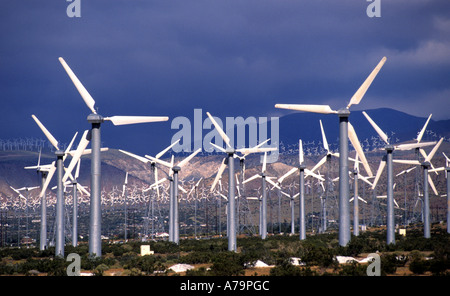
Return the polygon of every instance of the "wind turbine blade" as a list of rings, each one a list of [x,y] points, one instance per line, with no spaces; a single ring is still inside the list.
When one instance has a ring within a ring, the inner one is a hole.
[[[417,166],[415,166],[413,167],[408,169],[401,172],[396,175],[396,177],[397,177],[405,173],[408,173],[413,170],[417,168]]]
[[[280,193],[284,195],[289,198],[291,197],[291,196],[283,191],[280,190]]]
[[[206,113],[215,127],[218,132],[227,146],[231,148],[230,144],[230,140],[229,138],[216,121],[213,117],[209,112],[206,112]]]
[[[119,151],[138,160],[144,163],[148,163],[150,160],[144,157],[139,156],[130,152],[119,149]]]
[[[257,178],[261,178],[261,176],[258,172],[258,174],[256,174],[253,176],[243,181],[243,184],[247,183]]]
[[[429,154],[427,158],[423,161],[427,162],[430,162],[436,152],[443,141],[444,138],[441,138],[439,141]]]
[[[310,172],[314,172],[316,170],[326,162],[327,158],[327,156],[324,156],[310,171]]]
[[[63,160],[65,160],[65,159],[70,153],[70,149],[71,149],[75,139],[77,136],[78,132],[76,132],[74,136],[64,152],[65,152],[64,155]]]
[[[194,157],[203,149],[200,148],[198,149],[190,155],[180,162],[178,164],[179,167],[181,168],[185,165]]]
[[[178,185],[178,187],[183,193],[187,193],[187,191],[180,185]]]
[[[358,175],[358,179],[360,179],[371,186],[373,186],[373,182],[372,184],[366,177],[362,176],[359,174]]]
[[[394,202],[396,207],[399,208],[400,208],[398,204],[394,198],[393,201]]]
[[[80,94],[88,107],[95,114],[97,114],[96,110],[94,109],[95,101],[88,92],[68,65],[62,57],[60,57],[59,60],[62,65],[72,81]]]
[[[53,166],[52,167],[49,171],[45,182],[42,188],[41,192],[39,196],[40,197],[42,198],[56,170],[56,164],[57,163],[53,162]]]
[[[281,184],[284,180],[286,178],[297,171],[298,170],[300,169],[298,168],[296,168],[294,167],[281,177],[278,179],[278,183],[280,183]]]
[[[112,122],[115,125],[124,125],[131,124],[144,123],[157,122],[166,121],[170,118],[163,116],[159,116],[161,117],[155,116],[114,116],[110,117],[105,117],[104,120],[108,120]]]
[[[262,172],[263,174],[266,170],[267,154],[267,152],[265,152],[264,155],[262,168]]]
[[[79,144],[75,153],[68,167],[67,168],[63,178],[63,182],[65,182],[71,173],[81,156],[85,148],[86,148],[90,141],[88,140],[90,137],[90,132],[89,130],[85,130]]]
[[[359,172],[359,164],[358,157],[358,153],[355,153],[354,169],[355,170]]]
[[[303,164],[304,160],[304,155],[303,150],[302,141],[303,140],[299,139],[299,163],[300,165]]]
[[[359,196],[358,195],[358,199],[362,201],[367,204],[367,201],[362,198]]]
[[[352,125],[348,121],[348,136],[353,146],[357,152],[369,177],[372,177],[373,175],[367,160],[365,156],[355,131]]]
[[[58,150],[59,150],[58,142],[53,136],[45,127],[39,120],[35,115],[32,115],[32,117],[43,132],[52,145]]]
[[[375,130],[378,134],[383,140],[386,144],[389,144],[388,139],[388,137],[381,129],[368,115],[364,110],[363,112],[363,114]]]
[[[365,94],[376,76],[384,64],[386,60],[386,57],[383,57],[381,60],[371,73],[356,92],[351,99],[346,109],[350,108],[350,106],[359,104]]]
[[[337,114],[337,111],[330,109],[332,108],[328,105],[321,105],[301,104],[277,104],[276,103],[275,108],[286,109],[298,111],[311,112],[315,113],[328,114]]]
[[[420,165],[421,163],[419,161],[415,160],[407,160],[393,159],[393,162],[396,163],[404,164],[413,165]]]
[[[218,170],[217,174],[213,183],[210,190],[212,192],[214,189],[217,183],[220,179],[226,167],[225,160],[226,162],[226,158],[224,158]]]
[[[155,168],[155,172],[154,170],[155,178],[155,183],[159,184],[158,181],[159,183],[158,178],[158,171],[156,166]],[[158,198],[160,198],[159,186],[157,184],[156,189]],[[161,179],[165,181],[167,179],[165,178]]]
[[[327,140],[325,134],[323,127],[322,122],[323,121],[319,120],[322,136],[323,144],[324,148],[327,152],[328,154],[329,152],[329,148]]]
[[[383,170],[386,165],[386,161],[384,159],[380,161],[380,164],[377,171],[372,187],[372,190],[375,189],[376,186]]]
[[[311,175],[313,177],[321,181],[325,181],[325,179],[319,175],[307,169],[305,169],[305,178]]]
[[[422,147],[429,146],[433,145],[437,143],[438,142],[434,141],[432,142],[414,143],[401,144],[395,147],[396,150],[400,150],[404,151]]]
[[[127,185],[128,183],[128,172],[126,172],[126,174],[124,184]]]
[[[428,176],[428,182],[433,191],[436,196],[438,196],[438,193],[435,186],[433,181],[430,176],[429,174]]]
[[[160,152],[154,157],[159,159],[162,155],[163,155],[175,145],[182,139],[179,139],[173,143],[169,146]]]
[[[276,188],[281,190],[280,186],[279,186],[271,180],[268,178],[266,178],[266,181],[272,185],[272,186],[276,187]]]
[[[160,159],[158,159],[148,155],[145,155],[146,158],[148,158],[153,161],[169,168],[172,168],[173,164],[171,163],[169,163]]]
[[[75,179],[78,179],[79,177],[80,166],[81,162],[81,158],[80,157],[77,163],[77,166],[75,174]]]
[[[211,145],[217,149],[225,153],[226,153],[226,150],[223,148],[211,142],[210,143]]]
[[[432,114],[430,114],[427,120],[422,129],[418,135],[417,140],[418,144],[420,142],[422,138],[428,124],[431,118]]]
[[[236,151],[241,153],[245,155],[247,155],[253,153],[267,152],[271,151],[275,151],[278,149],[275,147],[266,147],[262,148],[258,147],[254,147],[250,148],[244,148],[236,149]],[[211,145],[213,145],[212,142]]]

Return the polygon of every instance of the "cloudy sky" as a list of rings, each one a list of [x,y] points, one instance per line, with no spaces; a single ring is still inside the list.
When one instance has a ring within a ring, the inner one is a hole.
[[[171,117],[169,122],[121,127],[103,126],[103,140],[109,145],[137,152],[144,152],[124,144],[119,147],[114,133],[121,133],[121,140],[143,142],[157,148],[167,146],[156,139],[149,144],[149,138],[162,132],[168,137],[176,132],[170,128],[170,120],[178,116],[192,117],[196,107],[222,118],[229,116],[282,116],[288,112],[274,108],[275,103],[327,104],[336,109],[345,106],[353,94],[383,56],[387,56],[387,61],[359,106],[357,110],[386,107],[423,117],[433,113],[433,120],[450,118],[450,0],[381,0],[381,17],[368,18],[366,10],[370,2],[363,0],[179,0],[109,0],[81,0],[81,17],[70,18],[66,13],[68,1],[4,0],[0,3],[0,138],[27,137],[43,137],[30,115],[35,114],[59,140],[69,142],[74,132],[90,128],[86,120],[89,111],[59,62],[58,57],[63,57],[94,98],[100,114],[105,116],[120,115],[162,115]]]

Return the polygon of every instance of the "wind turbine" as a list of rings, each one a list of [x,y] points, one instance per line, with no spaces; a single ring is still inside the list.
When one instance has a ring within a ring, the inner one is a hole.
[[[178,185],[178,172],[196,155],[201,151],[201,147],[187,157],[181,161],[175,166],[173,162],[173,157],[171,163],[149,156],[147,157],[155,162],[165,166],[169,168],[173,173],[173,179],[172,194],[170,202],[170,208],[172,210],[169,216],[169,241],[174,241],[177,245],[179,242],[179,228],[178,205],[178,189],[185,191],[183,188]]]
[[[188,194],[189,196],[195,189],[194,207],[194,236],[197,240],[197,210],[198,192],[198,187],[203,178],[202,176],[195,185],[194,184]]]
[[[47,207],[45,189],[41,197],[41,203],[40,201],[41,210],[40,214],[41,218],[40,231],[40,247],[39,247],[41,251],[47,249]],[[40,165],[41,152],[42,150],[41,148],[39,152],[38,162],[36,166],[28,166],[24,169],[35,169],[41,176],[41,186],[43,187],[46,182],[47,177],[49,172],[55,164],[44,165]]]
[[[89,252],[91,256],[101,257],[101,162],[100,149],[101,143],[100,126],[105,120],[110,121],[115,125],[121,125],[152,122],[167,121],[169,117],[141,116],[121,116],[103,117],[94,109],[95,101],[76,76],[61,56],[59,60],[62,65],[88,107],[91,110],[92,114],[88,115],[87,120],[92,125],[91,134],[91,146],[92,150],[91,163],[91,191],[90,214],[89,241]]]
[[[350,224],[349,199],[349,187],[348,164],[348,137],[353,146],[358,153],[359,157],[363,163],[365,169],[369,176],[373,176],[353,127],[348,120],[350,113],[349,108],[353,105],[359,104],[371,84],[385,62],[387,57],[383,57],[375,68],[352,97],[347,107],[337,111],[332,109],[329,105],[316,105],[294,104],[276,104],[275,107],[278,108],[325,114],[337,114],[339,117],[339,151],[340,155],[339,168],[340,183],[339,190],[339,244],[344,247],[350,240]]]
[[[264,155],[262,167],[261,172],[251,177],[243,182],[244,184],[253,180],[257,178],[261,178],[262,180],[262,197],[261,216],[260,214],[261,220],[261,239],[265,239],[267,235],[267,194],[266,181],[268,182],[275,187],[281,190],[281,188],[269,178],[267,176],[265,173],[267,164],[266,165],[267,159],[267,152],[265,152]]]
[[[47,188],[56,170],[57,173],[57,186],[56,219],[56,229],[57,227],[56,235],[55,256],[62,257],[64,256],[64,245],[65,241],[64,228],[64,206],[65,206],[63,190],[63,177],[64,161],[68,154],[77,135],[76,132],[65,152],[60,150],[58,141],[54,137],[47,129],[39,120],[34,114],[32,117],[37,124],[53,146],[58,150],[55,152],[56,158],[57,156],[56,164],[53,162],[41,191],[40,195],[41,199],[45,194]],[[88,135],[85,132],[84,136]]]
[[[236,252],[237,248],[236,239],[236,217],[235,196],[234,173],[234,157],[236,152],[247,153],[260,152],[264,152],[276,150],[276,148],[259,148],[261,147],[245,148],[236,149],[230,146],[230,139],[223,130],[210,113],[206,112],[211,121],[222,138],[226,145],[226,149],[210,143],[221,151],[227,153],[228,157],[228,168],[229,178],[228,184],[229,188],[228,193],[228,209],[227,215],[229,222],[228,251],[232,251]],[[219,179],[225,168],[225,159],[219,168],[219,172],[221,171]]]
[[[381,162],[374,181],[372,190],[376,185],[387,161],[388,182],[387,189],[387,244],[395,243],[395,231],[394,210],[393,187],[393,175],[392,162],[396,162],[406,164],[421,165],[424,170],[424,199],[425,219],[424,223],[425,237],[429,237],[429,210],[428,187],[428,182],[433,189],[436,195],[438,195],[433,182],[428,174],[428,170],[430,166],[430,162],[432,158],[442,142],[443,138],[438,142],[422,164],[415,160],[412,161],[408,160],[392,160],[392,153],[394,149],[405,150],[415,149],[431,144],[429,143],[420,143],[421,135],[424,130],[419,134],[418,141],[417,143],[409,144],[404,144],[396,146],[390,145],[388,137],[370,117],[363,111],[364,115],[372,126],[383,140],[387,144],[385,148],[387,153],[385,161],[384,158]]]

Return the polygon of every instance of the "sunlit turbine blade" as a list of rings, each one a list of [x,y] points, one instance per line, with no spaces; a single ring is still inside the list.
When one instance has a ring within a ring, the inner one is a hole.
[[[173,165],[172,163],[169,163],[160,159],[158,159],[148,155],[145,155],[146,158],[148,158],[153,161],[167,167],[171,169]]]
[[[63,162],[66,159],[69,154],[71,155],[73,154],[70,154],[71,149],[75,139],[77,136],[78,132],[76,132],[74,136],[64,152],[65,152],[63,158]]]
[[[325,179],[319,175],[307,169],[305,169],[305,178],[309,176],[311,176],[321,181],[325,181]]]
[[[298,111],[311,112],[315,113],[328,114],[337,114],[337,111],[330,109],[332,108],[328,105],[321,105],[301,104],[277,104],[276,103],[275,108],[286,109]]]
[[[167,121],[169,118],[165,116],[113,116],[111,117],[105,117],[104,120],[108,120],[112,122],[115,125],[123,125],[132,124],[143,123],[158,122]]]
[[[52,145],[58,150],[59,150],[58,142],[53,136],[45,127],[39,120],[35,115],[32,115],[32,117],[43,132]]]
[[[383,140],[386,144],[389,144],[388,139],[388,137],[374,121],[369,117],[367,113],[363,111],[363,114],[375,130],[378,134]]]
[[[426,128],[431,118],[432,114],[430,114],[427,120],[419,134],[418,135],[417,140],[418,144],[421,140],[425,131],[426,131]]]
[[[360,179],[365,182],[371,186],[373,186],[373,183],[372,183],[365,177],[359,174],[358,175],[358,179]]]
[[[443,141],[444,138],[441,138],[434,148],[432,150],[424,161],[426,162],[430,162],[436,152]]]
[[[300,169],[298,168],[296,168],[294,167],[281,177],[278,179],[278,183],[280,183],[281,184],[284,180],[286,178],[297,171],[298,170]]]
[[[179,139],[173,143],[169,146],[157,154],[155,157],[159,159],[162,155],[163,155],[175,145],[178,143],[180,143],[178,142],[182,139]]]
[[[119,149],[119,151],[138,160],[144,163],[146,163],[150,162],[150,160],[144,157],[139,156],[130,152]]]
[[[385,160],[381,160],[376,175],[372,186],[372,190],[375,189],[376,186],[383,170],[386,165],[386,161]]]
[[[438,196],[438,193],[435,186],[433,181],[430,176],[429,174],[428,176],[428,182],[433,191],[436,196]]]
[[[210,141],[210,145],[211,145],[217,149],[225,153],[226,153],[226,150],[223,148],[211,142]]]
[[[275,147],[263,147],[265,148],[257,147],[254,147],[250,148],[244,148],[236,149],[236,151],[246,155],[253,153],[259,153],[264,152],[275,151],[278,149]],[[215,145],[212,143],[210,144],[215,146],[219,148],[219,146]],[[223,151],[225,151],[224,149]]]
[[[268,178],[266,178],[266,181],[272,185],[272,186],[276,187],[276,188],[281,190],[281,189],[278,185]]]
[[[433,145],[437,143],[438,142],[434,141],[432,142],[414,143],[401,144],[396,146],[395,147],[396,150],[400,150],[404,151],[422,147],[429,146]]]
[[[229,138],[220,126],[209,112],[206,112],[206,113],[215,127],[218,132],[227,146],[231,148],[230,144],[230,140]]]
[[[62,57],[60,57],[59,60],[62,65],[72,81],[80,94],[88,107],[95,114],[97,113],[95,109],[94,110],[95,101],[88,92],[68,65]]]
[[[359,104],[365,94],[372,83],[374,79],[377,75],[379,71],[380,71],[386,60],[386,57],[383,57],[381,60],[371,73],[356,92],[351,99],[347,107],[348,108],[350,108],[350,106]]]
[[[348,126],[348,136],[353,146],[357,152],[369,177],[372,177],[373,175],[367,160],[365,156],[355,131],[353,127],[349,121]]]
[[[247,183],[255,179],[260,178],[261,178],[261,176],[258,172],[258,174],[256,174],[253,176],[243,181],[243,184]]]
[[[181,168],[185,165],[194,157],[203,149],[199,148],[190,155],[180,162],[178,164],[179,167]]]
[[[220,179],[223,173],[223,172],[226,168],[226,166],[225,161],[226,163],[226,158],[224,158],[218,170],[217,174],[213,183],[210,190],[212,192],[214,189],[217,183]]]
[[[326,162],[327,158],[327,156],[325,156],[309,171],[314,172],[316,170]]]
[[[75,179],[78,179],[79,177],[80,167],[81,163],[81,159],[80,157],[77,163],[77,166],[75,174]]]
[[[267,152],[265,152],[264,155],[262,168],[262,172],[263,174],[266,170],[267,156]]]
[[[85,130],[79,144],[75,153],[71,160],[70,164],[67,168],[62,180],[65,182],[71,173],[81,156],[85,148],[86,148],[90,141],[90,132],[89,130]]]
[[[393,159],[393,162],[396,163],[404,164],[413,165],[420,165],[420,162],[416,160],[407,160]]]
[[[300,165],[303,164],[304,160],[304,156],[303,149],[302,141],[303,140],[299,139],[299,163]]]
[[[319,120],[322,136],[323,144],[324,148],[327,152],[328,153],[330,152],[329,149],[328,143],[326,138],[322,123],[322,122],[323,121]]]
[[[39,196],[40,197],[42,198],[56,170],[56,164],[57,163],[53,162],[53,166],[52,167],[49,171],[45,182],[42,188],[41,192]]]

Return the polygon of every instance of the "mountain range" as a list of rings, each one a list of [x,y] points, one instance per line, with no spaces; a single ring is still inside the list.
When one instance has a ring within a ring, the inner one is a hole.
[[[321,120],[331,149],[335,151],[338,146],[338,120],[337,116],[308,113],[295,113],[279,118],[280,143],[283,149],[278,162],[268,167],[268,172],[274,175],[279,176],[287,171],[298,162],[298,153],[289,153],[287,148],[296,146],[300,137],[304,142],[304,148],[316,147],[307,151],[308,160],[307,164],[312,165],[324,155],[321,141],[322,137],[319,124],[319,119]],[[0,152],[0,195],[9,196],[14,193],[8,186],[18,187],[39,185],[40,181],[35,171],[29,170],[23,170],[25,166],[37,165],[38,151],[5,150]],[[149,166],[142,163],[114,149],[110,149],[109,151],[102,153],[102,184],[106,191],[116,186],[120,188],[123,183],[126,171],[130,173],[129,182],[142,185],[151,183],[152,179],[149,173]],[[391,137],[394,144],[414,140],[428,118],[415,117],[402,112],[391,109],[375,109],[366,111],[377,124]],[[368,154],[368,159],[375,174],[382,152],[370,152],[376,148],[371,142],[383,143],[360,111],[353,111],[349,119],[355,128],[360,141]],[[183,169],[182,176],[185,180],[204,178],[211,184],[218,167],[224,156],[223,154],[214,154],[202,153]],[[431,118],[422,141],[435,141],[444,136],[445,140],[439,151],[449,151],[450,147],[448,140],[450,136],[450,120],[435,121]],[[260,155],[250,155],[245,162],[248,170],[246,178],[260,170]],[[82,160],[80,179],[80,184],[89,185],[90,163],[89,156],[84,156]],[[55,159],[53,152],[44,148],[40,163],[45,164],[49,163]],[[442,154],[438,152],[436,158],[436,163],[442,166],[444,162]],[[176,161],[184,157],[188,153],[176,154]],[[170,161],[170,151],[164,156],[166,161]],[[414,157],[413,151],[407,157]],[[164,173],[160,173],[160,178],[164,177]],[[70,160],[65,160],[67,165]],[[236,167],[240,168],[238,162]]]

